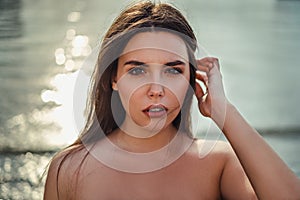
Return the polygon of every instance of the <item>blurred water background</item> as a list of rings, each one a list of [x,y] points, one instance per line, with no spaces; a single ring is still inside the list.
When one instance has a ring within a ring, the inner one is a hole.
[[[42,199],[44,179],[40,182],[41,174],[54,152],[74,140],[78,132],[73,120],[73,90],[78,71],[83,61],[100,40],[102,35],[118,12],[129,1],[71,0],[47,0],[43,1],[31,0],[0,0],[0,191],[0,199]],[[241,1],[237,0],[220,1],[188,0],[174,2],[187,16],[195,30],[199,41],[211,54],[220,57],[227,95],[247,119],[263,136],[300,178],[300,109],[297,105],[300,101],[300,63],[299,59],[300,45],[300,1],[252,0]]]

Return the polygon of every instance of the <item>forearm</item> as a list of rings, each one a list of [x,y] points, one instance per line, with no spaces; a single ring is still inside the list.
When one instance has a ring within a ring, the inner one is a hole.
[[[288,199],[289,195],[293,199],[300,199],[300,181],[288,167],[257,132],[257,131],[250,126],[233,105],[228,104],[226,111],[225,123],[220,127],[233,148],[241,163],[259,199]]]

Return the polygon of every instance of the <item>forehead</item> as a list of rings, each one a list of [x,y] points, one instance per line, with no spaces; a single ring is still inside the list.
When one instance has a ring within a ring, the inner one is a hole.
[[[166,59],[176,59],[180,58],[188,61],[188,54],[186,45],[184,41],[178,36],[174,34],[168,32],[160,31],[156,31],[154,32],[145,32],[139,33],[132,37],[127,44],[123,51],[121,56],[131,57],[138,56],[146,56],[149,60],[153,56],[157,58],[162,57]]]

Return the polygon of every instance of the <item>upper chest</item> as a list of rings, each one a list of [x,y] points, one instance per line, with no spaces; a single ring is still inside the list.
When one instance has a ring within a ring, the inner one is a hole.
[[[93,167],[84,176],[80,177],[80,184],[79,188],[81,199],[125,199],[170,199],[174,200],[179,199],[218,199],[220,195],[219,184],[222,168],[222,164],[217,160],[210,159],[202,160],[196,159],[192,156],[183,156],[175,162],[163,169],[147,173],[126,173],[114,170],[100,163],[93,163]]]

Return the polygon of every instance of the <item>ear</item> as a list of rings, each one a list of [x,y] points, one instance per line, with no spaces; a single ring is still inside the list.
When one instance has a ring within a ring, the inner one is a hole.
[[[114,81],[112,83],[112,89],[116,91],[118,91],[117,83],[118,82]]]

